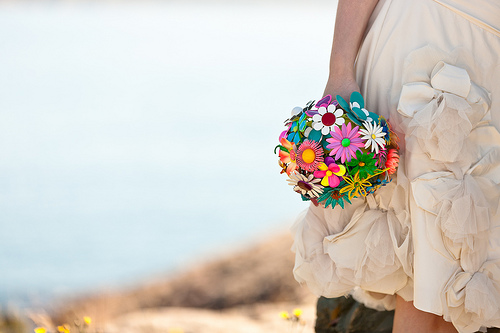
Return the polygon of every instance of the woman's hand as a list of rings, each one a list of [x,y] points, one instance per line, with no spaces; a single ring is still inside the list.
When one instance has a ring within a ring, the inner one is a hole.
[[[328,82],[324,92],[322,96],[331,95],[332,99],[336,99],[335,95],[339,95],[349,102],[350,94],[355,91],[360,92],[359,86],[355,80],[353,76],[349,76],[345,77],[338,77]]]

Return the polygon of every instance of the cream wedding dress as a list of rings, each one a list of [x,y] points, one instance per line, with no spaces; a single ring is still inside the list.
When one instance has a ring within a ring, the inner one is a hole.
[[[418,309],[443,316],[461,332],[473,332],[485,327],[500,326],[500,8],[500,0],[381,0],[374,11],[358,56],[356,68],[357,78],[368,109],[388,118],[401,139],[401,158],[396,180],[364,199],[356,199],[344,210],[311,206],[298,220],[292,229],[295,239],[293,249],[296,253],[295,278],[318,295],[333,297],[350,294],[368,306],[379,309],[394,309],[396,293],[408,301],[412,300]]]

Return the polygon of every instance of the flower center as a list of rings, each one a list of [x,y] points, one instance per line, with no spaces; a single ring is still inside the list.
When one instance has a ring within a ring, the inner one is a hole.
[[[302,181],[298,181],[297,186],[298,184],[299,188],[304,189],[302,190],[310,191],[312,188],[312,186],[306,182]]]
[[[359,162],[359,164],[358,165],[362,167],[366,165],[365,164],[364,162]]]
[[[374,134],[372,134],[371,137],[372,139],[376,139],[376,135]]]
[[[313,149],[307,148],[309,149],[304,150],[302,154],[302,159],[305,163],[309,164],[313,162],[315,160],[316,156],[315,152]]]
[[[332,176],[333,172],[332,174],[332,171],[328,170],[327,172],[326,170],[326,176],[328,177]]]
[[[350,139],[346,138],[345,138],[341,141],[341,145],[344,147],[348,147],[349,146],[351,142],[350,143]]]
[[[333,199],[338,200],[341,196],[339,191],[338,190],[334,190],[336,191],[333,191],[332,195],[331,195]]]
[[[322,123],[326,126],[332,126],[334,123],[335,125],[336,117],[333,113],[326,112],[322,117]]]

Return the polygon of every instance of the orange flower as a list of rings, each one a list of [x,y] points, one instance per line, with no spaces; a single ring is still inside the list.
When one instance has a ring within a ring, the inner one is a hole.
[[[398,153],[396,149],[389,149],[388,151],[387,158],[385,166],[385,168],[389,168],[388,173],[390,175],[394,174],[399,164],[399,157]]]
[[[286,172],[289,176],[291,172],[292,172],[298,168],[296,161],[296,148],[294,143],[292,143],[285,138],[281,138],[280,141],[282,147],[280,147],[279,155],[280,159],[281,162],[287,164]]]

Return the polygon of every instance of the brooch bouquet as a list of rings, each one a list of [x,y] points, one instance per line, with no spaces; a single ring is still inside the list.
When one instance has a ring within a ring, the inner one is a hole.
[[[288,182],[304,201],[311,200],[315,205],[322,204],[326,207],[339,205],[344,208],[345,203],[357,197],[365,197],[391,181],[391,175],[395,173],[399,162],[397,135],[393,132],[387,119],[365,109],[362,94],[353,92],[348,103],[338,94],[334,100],[329,94],[317,102],[311,101],[304,107],[294,107],[291,118],[285,121],[286,130],[282,132],[279,138],[280,144],[274,149],[279,151],[279,164],[283,172],[289,176]]]

